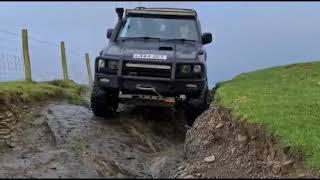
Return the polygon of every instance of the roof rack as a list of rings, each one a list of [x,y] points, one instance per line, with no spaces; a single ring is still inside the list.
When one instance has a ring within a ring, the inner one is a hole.
[[[134,9],[127,9],[126,11],[126,15],[131,14],[149,14],[168,15],[185,16],[190,16],[197,17],[197,14],[195,10],[191,9],[172,8],[151,8],[141,7],[137,7]]]
[[[140,7],[136,7],[135,10],[143,10],[141,9],[150,10],[164,10],[179,11],[192,12],[196,12],[195,11],[194,9],[190,9],[176,8],[152,8]]]

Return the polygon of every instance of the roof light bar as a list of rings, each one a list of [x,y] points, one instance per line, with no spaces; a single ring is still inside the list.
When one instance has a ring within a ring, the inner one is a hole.
[[[127,9],[126,11],[126,15],[133,14],[141,14],[158,15],[164,15],[181,16],[188,16],[197,17],[197,13],[195,11],[189,10],[184,10],[176,9],[178,10],[172,9],[145,9],[139,10],[131,9]]]

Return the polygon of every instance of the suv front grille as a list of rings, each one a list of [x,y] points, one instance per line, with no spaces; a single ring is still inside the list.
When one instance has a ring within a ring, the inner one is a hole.
[[[172,66],[169,64],[160,64],[142,63],[138,62],[140,63],[125,62],[123,66],[122,73],[122,75],[130,76],[147,77],[169,78],[171,77],[171,72]]]

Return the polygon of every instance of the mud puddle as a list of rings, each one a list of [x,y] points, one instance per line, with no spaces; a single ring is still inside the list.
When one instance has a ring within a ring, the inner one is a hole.
[[[121,106],[118,116],[111,119],[107,119],[94,117],[91,111],[85,107],[55,102],[37,108],[18,123],[17,127],[11,147],[2,150],[0,156],[0,172],[1,178],[103,178],[107,177],[114,178],[124,177],[125,178],[159,178],[172,177],[183,158],[183,146],[186,129],[185,131],[183,124],[183,113],[174,111],[169,109],[159,109],[140,108]]]

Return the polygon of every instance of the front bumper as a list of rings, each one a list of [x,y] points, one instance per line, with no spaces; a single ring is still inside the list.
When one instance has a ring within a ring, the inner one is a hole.
[[[102,73],[97,70],[98,69],[97,65],[99,59],[109,60],[111,59],[115,59],[115,57],[97,57],[95,63],[95,81],[99,86],[104,87],[119,89],[121,91],[133,94],[143,94],[148,92],[139,90],[136,85],[143,86],[152,87],[159,93],[164,96],[178,96],[182,94],[188,95],[197,94],[202,90],[206,82],[206,69],[204,65],[199,62],[192,62],[185,60],[186,61],[179,60],[179,62],[164,62],[160,60],[146,60],[128,59],[124,60],[118,57],[119,67],[117,71],[112,74],[108,73]],[[165,77],[153,77],[158,74],[156,71],[147,73],[146,76],[138,76],[128,75],[126,63],[143,63],[150,64],[167,65],[171,66],[170,72],[166,71]],[[203,70],[201,78],[193,79],[176,79],[176,69],[179,64],[200,64],[203,66]]]
[[[155,88],[157,92],[164,96],[176,96],[182,94],[196,94],[201,91],[207,81],[201,79],[197,80],[191,79],[193,80],[183,79],[183,80],[158,78],[144,77],[134,77],[126,76],[110,75],[106,74],[96,73],[95,76],[96,82],[99,86],[104,87],[119,89],[121,91],[133,93],[141,93],[141,90],[137,89],[137,85],[141,85]]]

